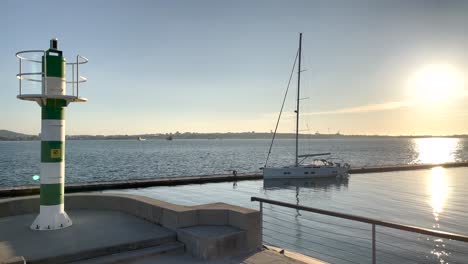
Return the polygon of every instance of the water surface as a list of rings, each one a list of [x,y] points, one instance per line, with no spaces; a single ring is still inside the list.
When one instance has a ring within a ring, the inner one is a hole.
[[[227,173],[228,169],[240,172],[259,172],[259,168],[264,165],[270,141],[266,139],[248,139],[204,140],[200,139],[176,140],[171,141],[161,140],[148,141],[126,140],[70,140],[66,142],[66,183],[155,178],[162,177],[203,175]],[[468,139],[448,138],[422,138],[416,139],[394,138],[368,139],[360,138],[324,139],[301,140],[300,153],[332,152],[334,157],[345,161],[356,167],[378,165],[450,162],[468,160]],[[0,186],[12,186],[38,184],[32,177],[40,172],[40,142],[0,142]],[[275,142],[269,165],[291,165],[294,160],[294,140],[282,139]]]
[[[265,182],[261,181],[243,181],[235,183],[220,183],[166,187],[158,187],[113,191],[142,195],[182,205],[194,205],[218,202],[223,202],[258,209],[259,203],[250,201],[250,197],[255,196],[339,212],[348,213],[371,218],[426,228],[468,235],[468,211],[465,206],[468,202],[468,168],[438,169],[385,173],[355,174],[346,179],[328,179],[318,180]],[[277,206],[264,205],[264,242],[320,258],[333,263],[371,263],[371,226],[366,224],[282,208]],[[385,228],[377,227],[377,235],[378,263],[468,263],[468,244]]]

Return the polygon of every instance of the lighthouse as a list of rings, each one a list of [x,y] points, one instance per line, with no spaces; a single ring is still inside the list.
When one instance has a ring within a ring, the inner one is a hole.
[[[65,109],[72,102],[84,102],[88,100],[79,96],[79,86],[88,79],[79,75],[79,66],[88,62],[85,57],[77,55],[72,62],[67,63],[62,51],[58,49],[58,39],[51,39],[49,50],[29,50],[17,52],[15,57],[19,58],[19,72],[16,76],[19,80],[19,92],[18,99],[37,102],[41,108],[41,126],[40,177],[40,212],[30,227],[34,230],[53,230],[65,228],[72,225],[72,221],[68,216],[64,209],[65,158]],[[40,83],[41,91],[25,92],[25,86],[29,83]],[[40,71],[24,72],[27,68],[40,68]],[[71,70],[71,80],[67,80],[66,75],[67,69]],[[67,94],[67,84],[72,87]]]

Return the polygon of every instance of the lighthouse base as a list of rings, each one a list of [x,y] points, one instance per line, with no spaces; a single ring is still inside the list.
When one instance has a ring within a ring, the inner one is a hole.
[[[29,227],[33,230],[53,230],[62,229],[72,225],[72,222],[64,210],[64,204],[48,206],[40,206],[40,214],[36,218],[32,225]]]

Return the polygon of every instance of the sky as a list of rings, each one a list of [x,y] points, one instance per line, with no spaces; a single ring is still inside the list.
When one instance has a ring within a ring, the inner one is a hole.
[[[66,110],[67,134],[135,134],[181,132],[268,132],[274,129],[298,45],[298,33],[303,32],[303,43],[301,95],[301,133],[379,134],[384,135],[437,135],[468,134],[468,103],[468,1],[397,1],[298,1],[179,1],[102,1],[0,1],[0,108],[0,128],[30,134],[40,133],[40,109],[36,103],[16,99],[18,92],[18,60],[14,54],[20,50],[49,49],[49,39],[56,37],[69,62],[78,54],[88,57],[89,63],[80,67],[80,75],[88,77],[88,82],[80,87],[80,95],[89,99],[87,103],[71,103]],[[296,84],[293,78],[279,132],[293,132]],[[41,88],[24,84],[26,92],[37,93]]]

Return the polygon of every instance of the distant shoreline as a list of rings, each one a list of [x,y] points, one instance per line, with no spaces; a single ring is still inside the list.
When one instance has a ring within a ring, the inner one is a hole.
[[[180,133],[155,134],[120,135],[72,135],[66,136],[66,140],[137,140],[141,138],[149,140],[165,140],[171,136],[173,140],[186,139],[271,139],[273,135],[272,133],[258,133],[254,132],[232,133]],[[385,135],[354,135],[332,134],[322,134],[317,133],[313,134],[301,134],[300,139],[338,139],[355,138],[376,139],[399,138],[468,138],[467,134],[459,135],[439,135],[435,136],[431,135],[401,135],[397,136]],[[40,140],[40,135],[27,135],[5,130],[0,130],[0,141],[31,141]],[[277,139],[291,139],[295,138],[295,134],[291,133],[278,133],[276,136]]]

